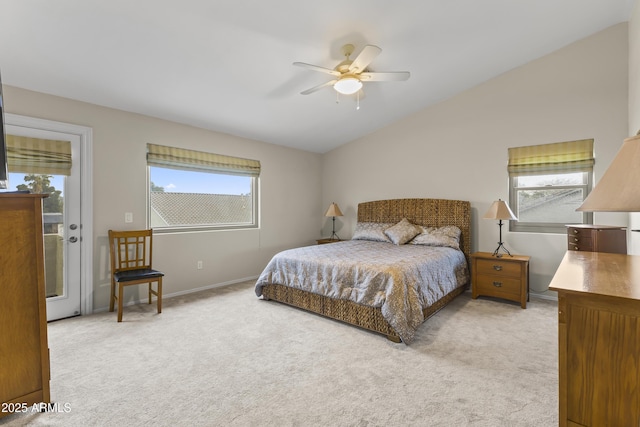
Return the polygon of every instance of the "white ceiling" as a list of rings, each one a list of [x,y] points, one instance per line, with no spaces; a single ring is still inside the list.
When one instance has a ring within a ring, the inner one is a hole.
[[[127,0],[92,1],[82,0],[0,0],[0,67],[4,84],[156,117],[257,140],[322,153],[374,131],[498,75],[629,18],[634,0],[331,0],[317,1],[283,0]],[[336,94],[330,87],[304,97],[300,92],[330,79],[327,75],[291,65],[295,60],[332,68],[342,60],[341,45],[354,43],[357,55],[365,44],[375,44],[383,51],[368,67],[373,71],[411,71],[408,82],[366,82],[360,110],[356,110],[354,97],[342,97],[336,105]],[[10,111],[10,99],[4,99]]]

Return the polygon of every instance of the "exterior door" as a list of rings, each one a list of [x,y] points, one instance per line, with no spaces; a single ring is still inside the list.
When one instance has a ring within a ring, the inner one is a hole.
[[[24,166],[22,171],[11,172],[10,165],[9,185],[11,190],[27,190],[37,193],[48,193],[49,197],[43,201],[45,257],[45,283],[47,300],[47,320],[50,321],[82,314],[82,234],[83,230],[81,218],[82,136],[76,133],[13,125],[7,116],[6,131],[7,135],[36,139],[44,147],[54,144],[58,141],[68,141],[71,148],[71,169],[66,173],[42,173],[30,171],[28,166]],[[88,237],[86,241],[90,244],[92,238]]]

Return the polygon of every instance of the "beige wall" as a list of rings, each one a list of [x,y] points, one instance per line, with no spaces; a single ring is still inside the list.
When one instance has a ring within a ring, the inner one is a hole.
[[[488,81],[461,94],[365,137],[326,153],[323,164],[323,206],[335,200],[346,215],[336,221],[340,228],[341,237],[349,237],[354,227],[357,204],[364,201],[390,198],[427,197],[470,200],[473,208],[473,250],[494,251],[498,240],[498,228],[495,222],[480,219],[494,199],[508,200],[507,149],[511,147],[589,138],[594,138],[596,156],[595,177],[596,183],[616,153],[628,131],[627,116],[628,67],[627,62],[627,23],[617,25]],[[566,249],[566,235],[553,234],[510,233],[505,225],[503,235],[507,246],[512,252],[531,255],[531,292],[544,293]],[[627,216],[623,214],[595,214],[595,222],[626,225]]]
[[[640,0],[635,0],[634,6],[629,24],[629,115],[629,135],[636,135],[640,130]]]
[[[166,272],[165,295],[169,295],[257,276],[271,256],[278,250],[313,243],[315,238],[330,235],[332,222],[321,216],[330,202],[336,201],[346,215],[335,222],[340,238],[351,237],[358,202],[397,197],[433,197],[470,200],[473,208],[473,250],[492,251],[497,244],[497,224],[480,219],[493,200],[508,197],[506,166],[508,147],[594,137],[597,162],[595,170],[596,181],[606,169],[630,129],[640,128],[640,92],[637,79],[628,78],[628,70],[638,76],[640,55],[637,38],[628,46],[627,24],[620,24],[509,72],[377,132],[322,155],[272,145],[11,87],[5,87],[6,112],[93,127],[94,310],[104,309],[108,303],[106,230],[145,227],[146,191],[145,145],[150,142],[257,159],[262,163],[260,195],[261,229],[160,235],[156,239],[154,263]],[[514,253],[531,254],[531,292],[544,293],[566,249],[565,235],[510,233],[505,226],[504,241]],[[596,223],[627,224],[626,214],[596,214]],[[638,35],[638,6],[628,32]],[[124,224],[124,212],[134,212],[134,224]],[[196,270],[196,260],[203,260],[204,270]]]
[[[629,23],[629,109],[628,113],[629,127],[628,135],[636,135],[640,130],[640,0],[635,0],[633,9]],[[640,255],[640,233],[636,232],[629,232],[629,254]],[[640,229],[640,213],[632,213],[630,216],[630,221],[629,225],[630,229]]]
[[[4,92],[6,112],[91,127],[93,131],[93,210],[94,288],[93,303],[94,311],[108,307],[109,292],[107,229],[146,228],[146,143],[150,142],[255,159],[261,162],[260,210],[261,226],[259,230],[237,230],[156,235],[154,242],[154,265],[165,272],[164,293],[169,295],[257,276],[274,253],[283,249],[312,243],[319,236],[322,222],[321,189],[321,155],[231,136],[130,113],[6,86]],[[134,224],[124,224],[124,212],[133,212]],[[202,259],[204,268],[198,271],[195,264]],[[131,289],[143,298],[144,292]]]

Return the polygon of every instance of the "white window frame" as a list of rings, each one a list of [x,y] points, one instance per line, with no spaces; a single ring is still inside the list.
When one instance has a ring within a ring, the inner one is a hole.
[[[516,187],[517,177],[509,177],[509,204],[517,217],[519,211],[518,196],[518,191],[535,190],[583,189],[583,202],[590,192],[592,187],[593,173],[589,171],[577,171],[573,170],[565,172],[566,174],[579,172],[583,174],[583,184],[567,185],[548,185],[540,187],[533,186],[531,187]],[[524,222],[519,220],[517,221],[509,221],[509,230],[515,232],[557,233],[563,234],[566,233],[566,223],[540,222]],[[593,224],[593,214],[590,212],[582,212],[582,222],[576,222],[573,224]],[[559,175],[564,172],[558,172],[549,173]],[[519,175],[521,177],[534,176],[532,175]]]
[[[252,211],[252,223],[227,223],[209,224],[187,225],[157,226],[151,226],[151,212],[152,212],[150,187],[151,181],[150,167],[147,167],[147,212],[147,222],[148,226],[153,228],[154,233],[194,232],[201,231],[223,230],[244,229],[252,229],[259,228],[258,207],[258,177],[249,177],[251,181]],[[227,175],[222,173],[207,172],[216,175]],[[159,168],[159,166],[153,166]]]

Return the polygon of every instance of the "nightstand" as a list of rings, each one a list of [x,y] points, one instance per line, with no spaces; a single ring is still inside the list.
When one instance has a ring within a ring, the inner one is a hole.
[[[506,255],[498,258],[487,252],[476,252],[471,255],[472,291],[472,298],[475,299],[479,296],[490,296],[520,302],[522,308],[526,309],[526,303],[529,298],[529,256],[517,255],[512,256]]]
[[[338,239],[322,238],[324,239],[319,239],[317,240],[317,244],[323,244],[334,243],[342,241],[343,240]]]

